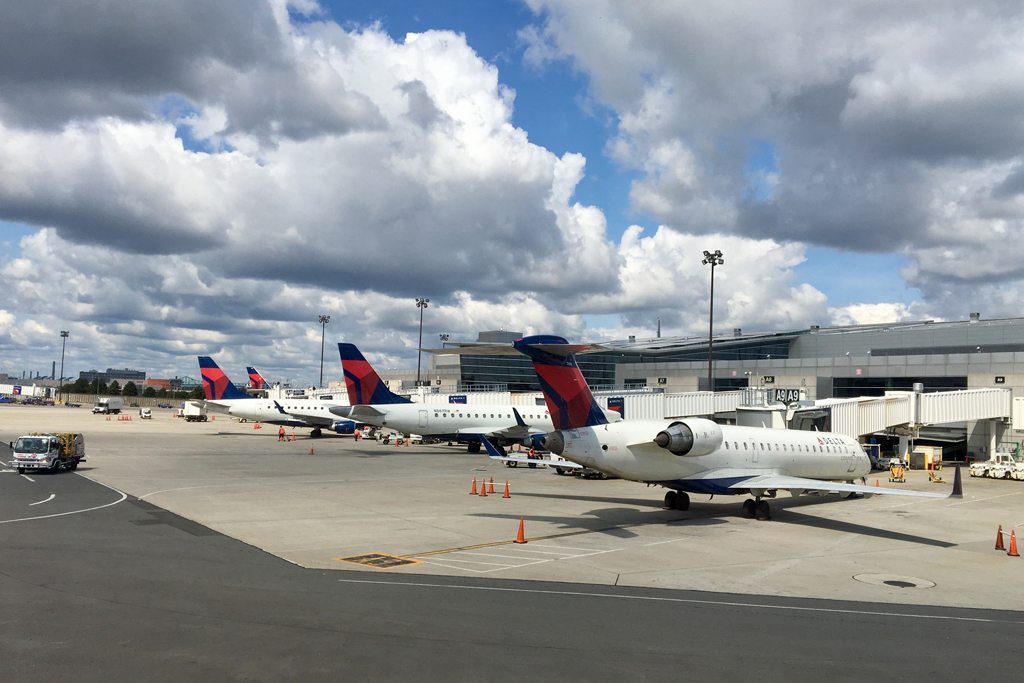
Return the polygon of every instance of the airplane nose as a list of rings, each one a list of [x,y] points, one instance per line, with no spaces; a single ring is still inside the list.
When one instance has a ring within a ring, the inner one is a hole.
[[[543,448],[559,455],[563,453],[565,446],[564,439],[560,431],[555,431],[546,434],[543,438],[542,443]]]

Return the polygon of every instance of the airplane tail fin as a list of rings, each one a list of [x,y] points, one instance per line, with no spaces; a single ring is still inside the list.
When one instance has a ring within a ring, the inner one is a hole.
[[[252,367],[247,367],[247,371],[250,382],[250,386],[254,389],[258,389],[260,390],[269,388],[269,383],[265,380],[259,371]]]
[[[390,391],[384,382],[354,344],[344,343],[338,343],[350,406],[383,404],[410,403],[410,399],[397,395]]]
[[[563,338],[546,334],[521,338],[514,342],[515,349],[530,357],[537,373],[554,427],[560,430],[605,424],[609,421],[593,396],[576,362],[574,354],[586,346],[571,345]]]
[[[237,388],[211,357],[207,356],[199,356],[198,359],[203,385],[205,400],[251,398]]]

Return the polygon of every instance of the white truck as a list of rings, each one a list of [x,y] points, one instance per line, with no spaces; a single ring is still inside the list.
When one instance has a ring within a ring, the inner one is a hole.
[[[84,436],[80,433],[50,433],[25,435],[18,438],[13,447],[13,459],[10,465],[17,469],[18,473],[23,473],[27,470],[44,470],[55,473],[62,469],[75,470],[80,462],[85,461]]]
[[[178,415],[189,422],[206,422],[208,418],[205,405],[190,401],[186,401],[181,404]]]
[[[123,398],[119,397],[102,397],[97,400],[97,403],[91,411],[95,414],[119,414],[124,407],[125,403]]]

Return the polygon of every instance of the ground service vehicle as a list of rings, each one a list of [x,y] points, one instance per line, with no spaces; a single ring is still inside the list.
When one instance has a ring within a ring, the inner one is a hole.
[[[1024,479],[1024,462],[1015,458],[1013,454],[1005,452],[996,452],[990,460],[972,462],[969,470],[971,477],[985,477],[997,479],[1015,479],[1020,480]]]
[[[119,397],[102,397],[98,399],[96,404],[92,411],[95,414],[119,414],[124,406],[124,399]]]
[[[54,474],[62,469],[75,470],[80,462],[85,461],[84,436],[80,433],[51,433],[20,436],[14,444],[11,466],[16,468],[19,474],[28,470],[46,470]]]
[[[140,419],[152,419],[152,410],[149,408],[143,408],[139,410],[139,415]]]
[[[207,421],[206,407],[189,401],[185,401],[179,411],[179,417],[183,417],[187,422],[203,422]]]

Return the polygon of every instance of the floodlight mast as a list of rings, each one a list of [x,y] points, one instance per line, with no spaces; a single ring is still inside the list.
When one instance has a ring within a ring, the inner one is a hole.
[[[317,318],[322,327],[321,360],[320,363],[320,375],[319,388],[323,388],[323,374],[324,352],[325,326],[330,323],[331,316],[322,314]]]
[[[415,299],[417,308],[419,308],[419,336],[417,350],[417,367],[416,386],[420,387],[421,371],[421,360],[423,317],[423,312],[428,306],[430,299],[421,297]]]
[[[703,253],[704,257],[702,264],[711,266],[709,313],[708,365],[708,390],[714,392],[713,375],[713,323],[714,301],[714,277],[715,267],[724,264],[723,254],[719,249],[712,252],[705,250]]]

